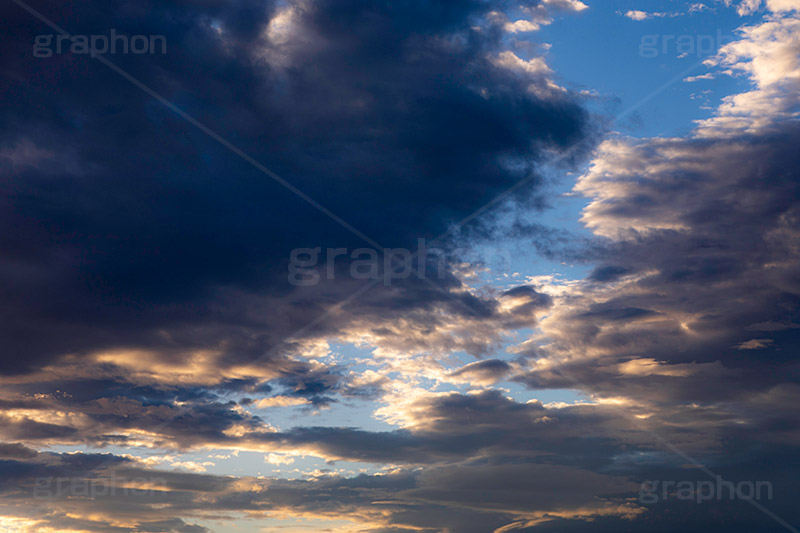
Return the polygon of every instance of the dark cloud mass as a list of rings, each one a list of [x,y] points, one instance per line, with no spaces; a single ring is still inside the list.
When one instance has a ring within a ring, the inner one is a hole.
[[[3,5],[3,172],[2,246],[3,250],[5,369],[18,371],[63,354],[134,345],[168,348],[159,331],[169,331],[174,345],[191,347],[225,340],[233,344],[231,357],[253,357],[324,311],[323,297],[334,302],[349,294],[329,285],[315,298],[293,302],[285,268],[291,248],[370,246],[248,164],[108,68],[86,56],[63,54],[33,61],[31,48],[35,35],[52,31],[16,5]],[[500,31],[492,26],[474,27],[495,5],[483,2],[316,2],[287,5],[259,2],[188,2],[40,3],[34,7],[73,34],[123,33],[165,35],[168,54],[113,56],[114,62],[382,245],[416,248],[416,236],[436,235],[519,179],[532,175],[543,148],[566,146],[587,133],[586,113],[568,95],[538,98],[526,86],[543,82],[499,66],[490,59],[500,51]],[[241,317],[249,305],[240,291],[263,300],[256,338]],[[406,299],[420,305],[437,296],[410,293]]]
[[[623,140],[605,143],[596,164],[603,172],[592,171],[579,181],[578,188],[595,198],[584,213],[584,222],[607,238],[586,256],[598,266],[577,294],[579,305],[554,313],[548,329],[556,342],[547,349],[554,354],[570,354],[560,377],[536,372],[521,379],[540,387],[553,378],[562,385],[576,379],[589,389],[611,396],[635,391],[638,398],[649,396],[658,401],[735,401],[782,384],[797,385],[798,311],[800,269],[797,242],[800,190],[797,178],[799,129],[796,123],[786,123],[763,135],[746,135],[731,139],[658,139],[629,144]],[[604,192],[604,187],[615,186],[613,196]]]

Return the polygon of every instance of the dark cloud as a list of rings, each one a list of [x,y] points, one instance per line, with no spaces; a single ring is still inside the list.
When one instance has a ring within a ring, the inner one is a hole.
[[[496,359],[489,359],[491,360],[479,361],[464,366],[450,373],[450,377],[455,378],[465,378],[471,381],[493,383],[501,379],[511,372],[512,368],[507,362]]]
[[[593,200],[584,213],[584,222],[603,238],[583,256],[598,266],[588,280],[568,293],[571,307],[558,309],[543,325],[547,336],[556,341],[545,350],[554,355],[569,353],[568,359],[544,372],[534,372],[520,379],[536,387],[573,386],[608,396],[633,396],[644,402],[745,400],[782,384],[797,383],[797,363],[793,355],[800,342],[797,329],[800,294],[796,223],[800,214],[800,190],[794,176],[800,164],[795,146],[800,138],[796,123],[777,124],[765,134],[718,138],[629,140],[611,140],[602,147],[596,163],[602,172],[590,171],[576,186]]]
[[[0,443],[0,456],[5,458],[24,459],[35,457],[37,453],[37,451],[18,443]]]
[[[117,460],[115,468],[95,473],[90,466],[107,457],[88,457],[86,470],[73,469],[68,474],[56,466],[63,461],[75,461],[58,454],[47,454],[36,464],[2,465],[5,483],[17,491],[4,493],[6,502],[11,503],[38,495],[34,500],[39,511],[48,511],[37,517],[38,525],[67,529],[81,527],[88,531],[192,532],[205,530],[184,520],[168,517],[172,514],[194,515],[200,512],[223,514],[235,512],[263,513],[270,512],[290,512],[299,517],[350,512],[355,520],[368,527],[427,528],[436,531],[455,523],[464,531],[477,531],[487,527],[502,527],[521,515],[532,514],[550,509],[568,509],[587,505],[600,509],[606,504],[597,502],[595,492],[604,492],[607,497],[631,490],[634,486],[620,478],[584,472],[573,468],[542,465],[474,465],[463,468],[435,467],[424,472],[404,470],[382,475],[364,475],[348,478],[333,475],[304,480],[268,480],[179,473],[140,468],[123,459]],[[560,486],[570,493],[567,501],[556,502],[560,495],[545,489],[554,474],[561,479]],[[481,490],[497,486],[498,501],[480,500]],[[126,484],[138,479],[150,483],[135,489],[126,489]],[[445,488],[456,481],[463,487],[459,493],[448,492]],[[79,498],[77,493],[87,487],[93,497]],[[92,519],[78,518],[87,509],[92,509]]]
[[[614,281],[623,275],[630,273],[630,269],[617,265],[609,265],[597,268],[590,274],[589,279],[601,282]]]
[[[367,527],[440,531],[448,527],[475,533],[515,524],[521,530],[615,531],[658,530],[659,525],[677,528],[688,520],[695,527],[774,531],[770,518],[754,511],[743,501],[676,502],[684,514],[675,515],[676,501],[639,502],[643,481],[702,481],[708,479],[703,472],[687,466],[685,459],[664,448],[656,437],[626,409],[599,405],[548,408],[537,403],[518,404],[493,391],[469,395],[452,394],[423,398],[414,406],[417,428],[406,432],[377,433],[339,428],[300,428],[273,436],[273,442],[356,460],[408,464],[383,474],[346,477],[332,474],[303,479],[260,479],[154,470],[131,459],[102,454],[66,454],[40,453],[1,462],[5,504],[24,501],[37,490],[36,506],[49,512],[40,516],[66,530],[82,512],[91,510],[94,522],[88,531],[102,531],[103,517],[136,525],[120,531],[160,531],[157,527],[192,527],[192,517],[248,512],[253,516],[288,513],[296,517],[313,516],[352,517]],[[792,461],[792,446],[786,442],[765,443],[751,427],[724,435],[734,443],[722,454],[712,452],[700,435],[716,432],[700,414],[677,408],[669,421],[674,431],[658,426],[655,431],[681,446],[728,481],[766,480],[772,484],[773,498],[760,502],[786,520],[796,519],[792,488],[797,473]],[[53,492],[53,486],[34,479],[71,479],[61,490],[74,492],[90,483],[118,487],[91,500]],[[131,480],[151,480],[151,489],[123,490]],[[772,471],[755,449],[783,465],[781,474]],[[687,417],[697,425],[689,435]],[[419,460],[428,461],[424,469],[417,468]],[[68,508],[72,518],[59,514]]]
[[[53,31],[14,4],[3,6],[3,130],[0,135],[4,155],[2,237],[4,284],[3,336],[6,340],[5,370],[17,372],[60,355],[121,346],[152,346],[164,351],[227,341],[232,359],[258,357],[348,293],[341,284],[326,284],[323,291],[299,295],[286,281],[286,263],[292,248],[323,246],[359,247],[367,244],[253,168],[100,63],[69,52],[38,59],[31,56],[35,35]],[[491,60],[502,50],[500,32],[481,18],[501,6],[483,2],[448,3],[326,2],[287,4],[243,1],[232,3],[204,2],[37,4],[37,9],[74,34],[164,34],[169,52],[144,56],[116,54],[112,60],[383,245],[415,248],[417,235],[435,235],[518,180],[532,175],[545,147],[565,147],[587,133],[585,112],[568,94],[537,97],[526,88],[543,80],[519,75]],[[380,292],[396,309],[448,298],[397,283],[396,292]],[[258,327],[245,314],[262,297]],[[459,284],[451,276],[440,291]],[[336,326],[323,322],[315,331]]]

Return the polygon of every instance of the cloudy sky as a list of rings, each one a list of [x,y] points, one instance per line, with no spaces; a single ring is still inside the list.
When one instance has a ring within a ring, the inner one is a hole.
[[[0,533],[293,533],[716,532],[799,532],[800,468],[800,0],[11,0],[1,1],[0,12]]]

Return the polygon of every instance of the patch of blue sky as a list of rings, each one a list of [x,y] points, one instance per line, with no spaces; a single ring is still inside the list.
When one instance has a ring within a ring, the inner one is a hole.
[[[714,80],[683,81],[687,77],[704,75],[712,71],[702,61],[714,55],[719,47],[735,39],[737,28],[760,19],[760,15],[740,16],[733,7],[728,7],[716,0],[695,1],[687,0],[607,0],[597,1],[585,0],[590,9],[569,16],[569,20],[557,21],[532,35],[534,40],[552,45],[546,59],[558,76],[558,82],[575,90],[591,90],[597,97],[595,107],[613,117],[621,115],[613,124],[613,130],[636,136],[677,136],[687,134],[694,126],[693,121],[709,117],[723,96],[739,92],[750,84],[746,79],[719,75]],[[625,14],[631,11],[645,13],[643,20],[634,20]],[[694,7],[700,4],[706,5],[706,9]]]
[[[589,108],[611,119],[610,131],[637,137],[689,135],[696,121],[710,117],[725,96],[747,90],[751,84],[745,77],[732,77],[718,72],[702,62],[716,54],[720,47],[734,39],[738,28],[759,20],[761,15],[740,16],[735,9],[717,0],[696,1],[686,0],[607,0],[597,1],[585,0],[590,9],[562,16],[535,32],[509,35],[509,42],[528,39],[535,43],[551,44],[546,60],[557,75],[556,82],[577,91],[590,89]],[[537,251],[532,236],[472,245],[471,255],[482,264],[475,278],[476,285],[490,285],[502,290],[522,284],[530,276],[555,275],[564,279],[583,279],[594,267],[590,264],[574,264],[559,257],[546,257]],[[509,227],[523,216],[529,222],[569,232],[577,239],[592,237],[579,219],[588,199],[570,193],[576,179],[588,168],[588,162],[570,171],[559,165],[539,169],[549,186],[549,208],[523,215],[518,212],[501,215],[497,224]],[[516,52],[527,60],[523,46],[518,46]],[[540,53],[540,47],[532,46],[531,55]]]
[[[577,390],[569,389],[531,389],[515,382],[502,382],[496,386],[505,390],[507,396],[519,403],[525,403],[534,400],[538,400],[544,404],[553,403],[560,403],[571,404],[589,401],[588,397],[583,393]]]
[[[385,470],[387,465],[354,461],[330,461],[314,455],[301,453],[289,454],[277,450],[250,451],[221,448],[166,452],[142,447],[121,447],[109,446],[100,452],[116,456],[129,455],[145,461],[156,471],[178,472],[216,475],[261,476],[285,479],[303,479],[323,475],[338,475],[350,477],[362,474],[372,474]],[[60,445],[47,447],[42,450],[57,453],[73,453],[98,454],[97,448],[84,445]],[[113,464],[109,463],[102,477],[113,475]]]

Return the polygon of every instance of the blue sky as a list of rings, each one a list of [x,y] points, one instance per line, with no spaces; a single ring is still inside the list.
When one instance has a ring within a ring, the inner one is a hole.
[[[701,61],[715,54],[719,46],[733,40],[737,28],[756,19],[757,15],[742,17],[719,2],[708,2],[710,8],[690,14],[691,7],[699,2],[681,1],[654,1],[645,3],[632,1],[592,2],[589,10],[542,28],[540,37],[552,45],[547,60],[564,80],[579,88],[596,92],[599,106],[613,117],[625,113],[613,126],[622,133],[641,137],[686,135],[693,128],[693,121],[710,116],[721,97],[743,90],[750,80],[727,77],[690,83],[682,82],[683,78],[704,74],[709,70]],[[623,15],[634,10],[671,15],[636,21]],[[708,90],[713,91],[701,99],[692,99],[693,95]]]

